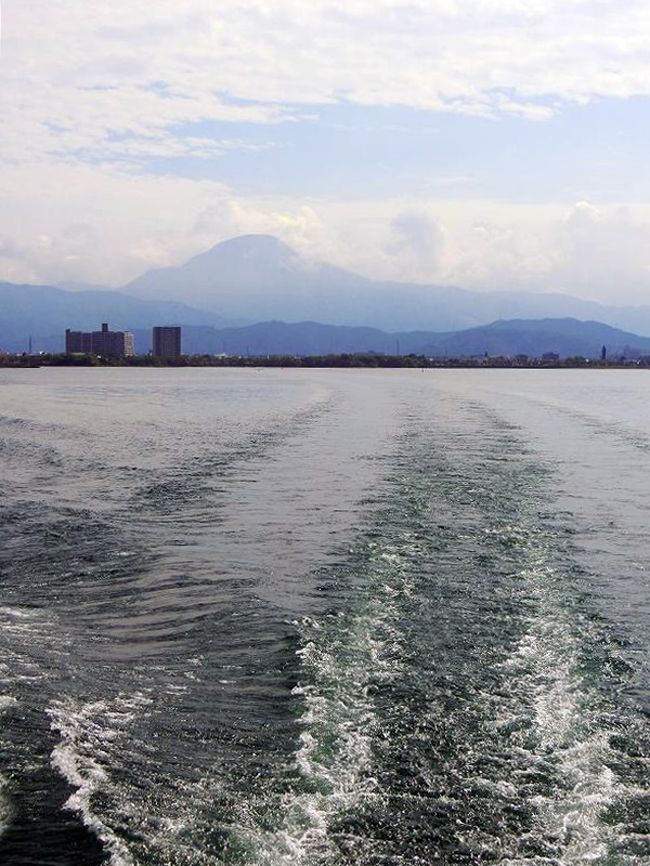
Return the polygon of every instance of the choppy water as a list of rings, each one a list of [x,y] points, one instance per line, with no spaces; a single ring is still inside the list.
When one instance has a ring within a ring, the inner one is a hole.
[[[319,866],[425,864],[650,864],[650,377],[637,371],[378,371],[74,370],[0,371],[0,863],[62,866],[247,864]]]

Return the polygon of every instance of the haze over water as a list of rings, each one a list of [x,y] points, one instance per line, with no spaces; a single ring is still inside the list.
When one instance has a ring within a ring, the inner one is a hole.
[[[513,370],[167,370],[46,368],[0,373],[0,862],[9,865],[277,864],[391,866],[402,864],[643,864],[650,861],[650,596],[647,481],[650,468],[650,381],[643,371]]]

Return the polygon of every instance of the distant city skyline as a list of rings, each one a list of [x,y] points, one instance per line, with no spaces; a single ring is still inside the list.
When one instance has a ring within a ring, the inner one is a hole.
[[[177,264],[225,239],[254,231],[274,234],[304,255],[376,278],[458,285],[477,290],[556,291],[613,303],[650,301],[650,176],[647,152],[650,99],[650,4],[637,0],[622,4],[607,0],[374,0],[258,1],[246,0],[108,3],[91,7],[79,0],[42,4],[5,0],[2,7],[0,183],[4,205],[0,217],[0,281],[45,283],[82,282],[118,287],[151,268]]]

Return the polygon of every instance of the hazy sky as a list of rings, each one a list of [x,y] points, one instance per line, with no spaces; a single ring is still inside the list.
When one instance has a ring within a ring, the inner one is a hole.
[[[0,280],[49,282],[75,280],[119,285],[150,267],[179,262],[227,237],[248,232],[272,232],[306,254],[373,276],[458,284],[468,287],[558,290],[593,298],[650,301],[650,0],[155,0],[3,0],[2,9],[0,184]]]

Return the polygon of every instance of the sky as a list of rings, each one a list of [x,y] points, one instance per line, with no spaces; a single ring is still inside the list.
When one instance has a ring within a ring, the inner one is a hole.
[[[260,232],[276,235],[307,257],[380,278],[462,286],[478,290],[558,291],[609,302],[650,302],[650,0],[181,0],[3,0],[0,62],[0,280],[43,283],[73,282],[120,286],[152,267],[177,264],[231,236]]]

